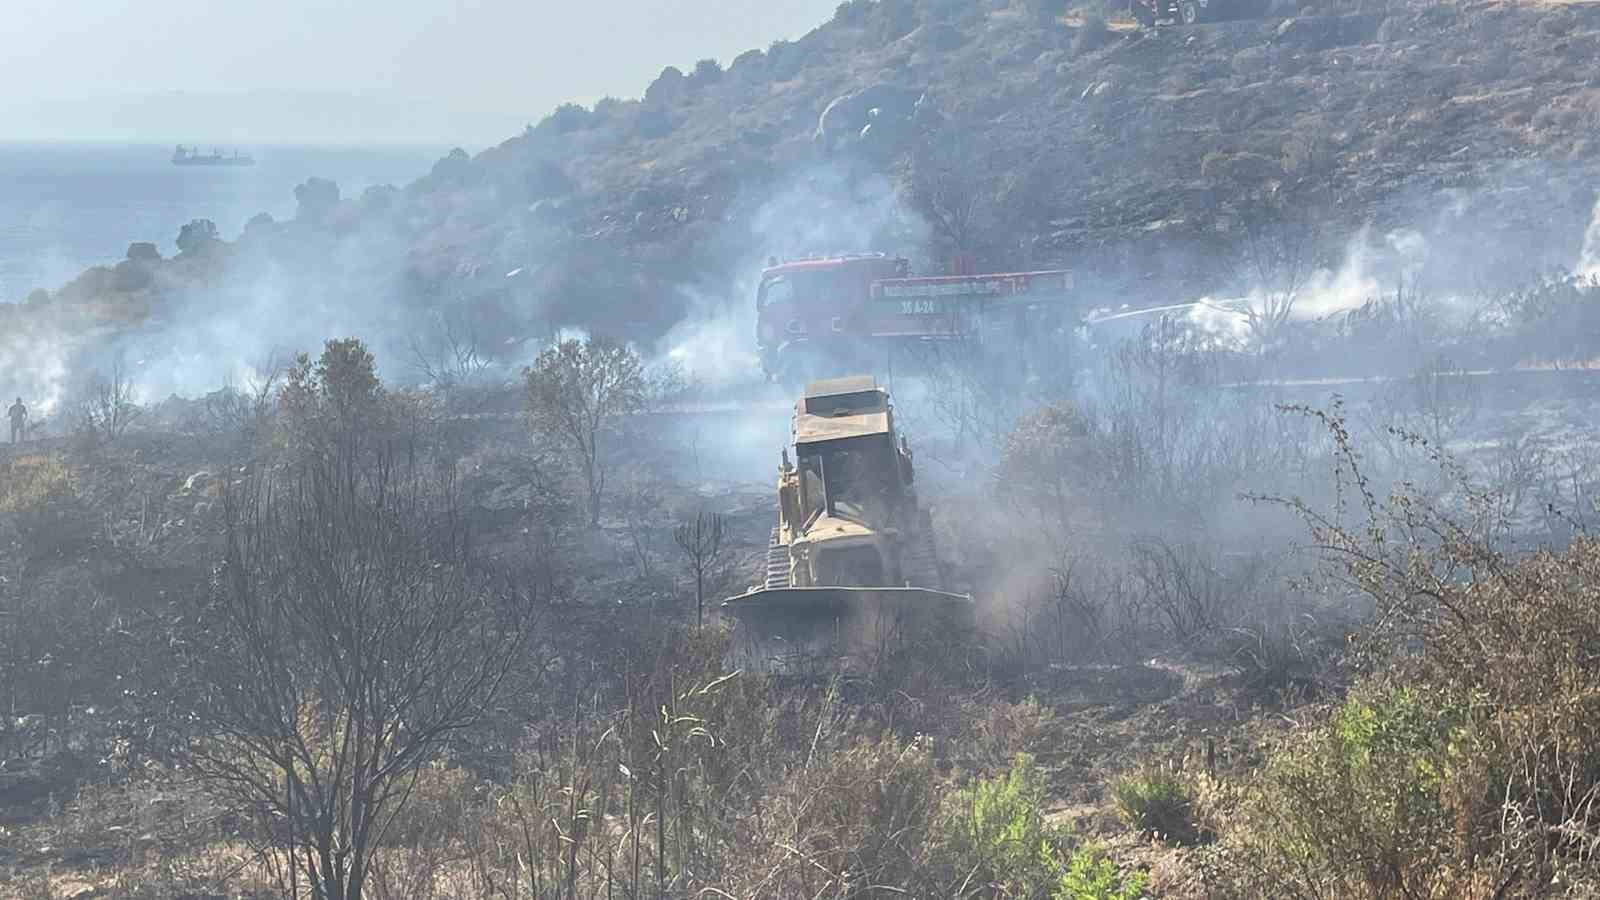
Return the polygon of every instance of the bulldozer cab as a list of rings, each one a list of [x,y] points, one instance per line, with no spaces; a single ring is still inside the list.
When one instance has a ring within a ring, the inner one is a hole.
[[[797,492],[794,515],[784,523],[796,537],[809,531],[824,517],[876,529],[894,526],[911,491],[909,449],[896,443],[889,396],[869,377],[831,379],[808,385],[805,396],[797,403],[793,425],[793,440],[798,464],[792,478],[784,471],[780,491],[787,487]]]
[[[902,491],[897,475],[894,446],[884,436],[846,439],[828,446],[813,446],[798,450],[803,513],[808,517],[826,515],[865,523],[886,521],[894,517]]]

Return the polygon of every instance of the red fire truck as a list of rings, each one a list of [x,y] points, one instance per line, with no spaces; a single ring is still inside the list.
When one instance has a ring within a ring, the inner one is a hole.
[[[781,262],[773,258],[763,271],[757,294],[757,343],[763,369],[769,378],[797,384],[847,371],[889,371],[918,368],[932,353],[964,354],[980,352],[1024,364],[1037,354],[1049,354],[1052,338],[1063,336],[1073,298],[1072,274],[1065,270],[975,274],[969,261],[956,261],[949,276],[911,276],[908,260],[879,254],[852,254]]]

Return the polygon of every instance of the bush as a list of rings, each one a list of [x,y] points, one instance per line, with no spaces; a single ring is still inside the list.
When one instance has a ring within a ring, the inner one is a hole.
[[[1138,773],[1123,776],[1113,785],[1113,798],[1119,813],[1130,826],[1140,831],[1179,844],[1192,842],[1199,836],[1193,817],[1193,804],[1189,786],[1177,771],[1161,768],[1148,768]]]
[[[1477,830],[1473,819],[1494,806],[1485,802],[1483,773],[1474,757],[1483,745],[1475,713],[1460,698],[1397,684],[1369,685],[1345,702],[1322,727],[1285,743],[1273,753],[1246,807],[1249,824],[1236,845],[1222,852],[1214,862],[1236,873],[1228,881],[1239,894],[1252,894],[1265,888],[1265,879],[1282,879],[1279,896],[1452,896],[1450,872],[1456,863],[1471,865],[1471,856],[1451,861],[1458,838]]]
[[[1086,423],[1069,402],[1064,401],[1048,405],[1021,418],[1012,432],[1005,437],[998,471],[999,493],[1019,504],[1034,507],[1047,518],[1054,517],[1056,526],[1067,526],[1071,505],[1072,486],[1082,483],[1081,471],[1089,465]]]
[[[1374,603],[1373,621],[1357,646],[1370,677],[1324,723],[1274,750],[1219,869],[1240,873],[1236,892],[1248,896],[1268,887],[1278,896],[1459,896],[1489,891],[1504,896],[1539,896],[1552,884],[1600,879],[1593,798],[1600,794],[1600,676],[1589,649],[1600,643],[1600,541],[1580,536],[1565,549],[1512,558],[1490,543],[1500,498],[1469,483],[1448,456],[1430,450],[1442,473],[1438,492],[1426,496],[1402,483],[1391,496],[1376,495],[1339,417],[1315,411],[1337,440],[1336,476],[1367,520],[1351,528],[1290,501],[1311,524],[1312,542],[1329,552],[1341,584],[1358,586]]]
[[[175,243],[181,253],[201,253],[220,240],[218,229],[214,223],[206,219],[196,219],[181,227]]]
[[[1138,872],[1124,878],[1115,863],[1100,845],[1088,844],[1074,851],[1055,888],[1052,900],[1138,900],[1143,897],[1149,878],[1145,873]]]
[[[1259,626],[1236,628],[1225,639],[1223,648],[1244,689],[1252,694],[1265,695],[1287,706],[1316,694],[1321,686],[1318,680],[1332,654],[1327,652],[1324,636],[1315,632],[1315,622],[1303,628],[1292,623],[1277,627]]]
[[[1141,895],[1146,879],[1142,873],[1124,879],[1102,848],[1090,844],[1070,851],[1071,835],[1045,821],[1041,808],[1045,791],[1043,778],[1030,755],[1018,754],[1006,773],[980,780],[948,797],[935,851],[965,887],[979,896],[1078,900],[1131,900]]]
[[[972,884],[987,885],[999,896],[1033,896],[1057,877],[1057,847],[1061,837],[1044,821],[1041,807],[1045,788],[1032,756],[1020,753],[1005,774],[978,782],[950,796],[943,824],[944,840],[954,857],[973,870]]]

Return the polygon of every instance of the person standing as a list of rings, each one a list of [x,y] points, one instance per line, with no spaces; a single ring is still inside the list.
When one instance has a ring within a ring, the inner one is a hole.
[[[17,397],[15,402],[8,410],[10,425],[11,442],[17,445],[25,436],[28,411],[21,398]]]

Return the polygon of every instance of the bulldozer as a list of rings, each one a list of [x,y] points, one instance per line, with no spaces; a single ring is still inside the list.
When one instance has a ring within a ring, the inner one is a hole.
[[[972,627],[974,604],[971,596],[947,591],[928,512],[919,505],[914,485],[913,455],[904,437],[897,435],[889,394],[869,375],[816,381],[806,386],[793,414],[793,462],[785,448],[779,468],[777,522],[755,583],[745,592],[722,602],[722,610],[734,622],[734,662],[741,667],[773,673],[806,674],[820,670],[866,670],[889,649],[921,636],[952,637]]]

